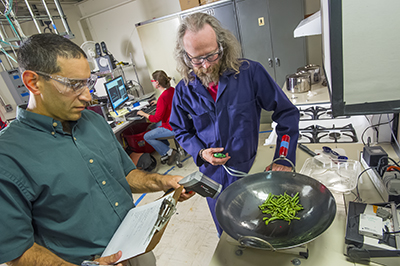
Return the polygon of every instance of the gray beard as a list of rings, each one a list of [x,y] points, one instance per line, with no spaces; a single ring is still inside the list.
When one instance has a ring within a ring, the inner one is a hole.
[[[200,79],[200,80],[204,87],[205,86],[207,88],[211,82],[215,82],[213,83],[217,84],[219,80],[219,76],[213,77],[210,75],[206,75],[198,78]]]
[[[220,65],[218,64],[211,66],[212,70],[211,73],[206,73],[207,70],[203,68],[196,70],[194,70],[195,73],[200,80],[204,87],[205,86],[207,88],[211,82],[215,82],[213,83],[217,84],[219,80],[219,73]]]

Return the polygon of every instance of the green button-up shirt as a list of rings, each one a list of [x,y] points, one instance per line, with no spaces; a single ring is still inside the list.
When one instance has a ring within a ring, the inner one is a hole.
[[[0,264],[14,259],[20,256],[35,242],[47,248],[65,260],[77,264],[93,255],[101,254],[117,228],[129,210],[134,207],[132,195],[125,176],[136,167],[117,140],[110,127],[102,117],[91,111],[83,110],[81,119],[71,123],[72,134],[64,132],[60,122],[49,117],[33,113],[19,107],[17,111],[17,118],[5,129],[0,132]]]

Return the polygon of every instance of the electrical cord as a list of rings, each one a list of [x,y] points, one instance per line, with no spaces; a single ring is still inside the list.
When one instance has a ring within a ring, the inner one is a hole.
[[[372,169],[374,168],[370,167],[365,169],[358,175],[357,179],[356,192],[356,198],[352,201],[356,202],[357,201],[362,202],[362,200],[360,196],[358,185],[359,184],[359,180],[364,173],[369,170],[374,170]]]
[[[375,169],[375,167],[370,167],[365,169],[359,174],[357,178],[357,182],[356,189],[357,193],[351,192],[357,197],[352,201],[357,201],[362,202],[362,201],[358,187],[359,182],[361,177],[366,171],[371,170],[375,170],[378,169],[382,162],[383,161],[381,160],[386,158],[391,161],[397,166],[400,167],[399,163],[394,160],[388,156],[382,156],[378,161],[378,165]],[[384,172],[386,172],[386,169],[390,166],[389,164],[384,167]]]
[[[364,146],[366,146],[364,139],[364,135],[369,128],[378,127],[382,125],[389,124],[392,122],[393,122],[394,118],[394,116],[391,120],[386,122],[380,123],[373,125],[367,127],[363,132],[361,136],[361,140],[362,140]]]
[[[391,126],[391,133],[392,137],[396,144],[399,149],[400,149],[400,145],[397,139],[397,135],[396,137],[393,131],[393,129]],[[388,121],[389,119],[389,114],[387,115],[388,117]],[[394,117],[393,118],[394,120]]]
[[[383,159],[387,159],[392,161],[396,166],[400,167],[400,166],[396,161],[391,158],[387,156],[382,156],[378,161],[377,167],[375,168],[380,169],[381,164]],[[384,171],[383,172],[387,171],[385,170],[391,165],[389,164],[383,167]]]
[[[359,182],[359,180],[364,173],[369,170],[374,170],[378,169],[381,164],[382,160],[386,158],[391,161],[397,166],[400,167],[399,162],[400,164],[400,161],[398,162],[387,156],[383,156],[378,160],[378,164],[376,168],[374,167],[370,167],[365,169],[359,174],[357,178],[356,193],[352,192],[356,197],[353,201],[355,202],[357,201],[362,202],[362,199],[360,195],[358,186]],[[384,172],[386,172],[386,169],[390,166],[389,164],[384,167]],[[400,204],[398,204],[396,208],[399,206],[400,206]],[[380,174],[379,172],[378,174]]]
[[[243,177],[248,175],[249,174],[238,170],[233,169],[224,165],[222,165],[223,167],[227,172],[229,174],[232,176],[239,177]]]

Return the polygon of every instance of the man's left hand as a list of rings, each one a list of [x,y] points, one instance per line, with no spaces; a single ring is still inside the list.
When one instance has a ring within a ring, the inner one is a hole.
[[[289,172],[292,171],[292,167],[282,165],[274,163],[272,166],[272,171],[285,171]],[[270,165],[266,167],[265,171],[269,171],[270,169]]]
[[[106,257],[102,257],[98,259],[94,260],[100,263],[100,265],[114,265],[122,256],[122,252],[120,251],[112,255]],[[124,261],[119,263],[115,266],[126,266],[128,262],[126,261]]]

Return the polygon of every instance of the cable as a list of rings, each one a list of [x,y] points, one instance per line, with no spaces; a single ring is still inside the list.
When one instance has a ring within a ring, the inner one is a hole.
[[[400,145],[397,139],[397,136],[395,136],[393,130],[393,125],[391,128],[391,134],[398,148],[400,149]],[[388,116],[389,118],[389,115]]]
[[[6,10],[5,9],[5,13],[4,15],[8,21],[16,36],[20,36],[19,35],[16,30],[13,24],[9,18],[8,16],[12,10],[12,5],[13,1],[11,0],[9,2],[9,4]]]
[[[374,168],[370,167],[365,169],[358,175],[357,179],[356,192],[357,190],[356,197],[353,201],[357,201],[357,200],[361,202],[362,202],[362,200],[360,196],[358,185],[359,184],[359,180],[362,175],[363,174],[368,170],[374,170],[372,169]]]
[[[3,41],[4,40],[0,40],[0,42],[8,46],[14,47],[15,48],[19,48],[19,46],[11,44],[11,43]]]
[[[11,59],[16,63],[18,62],[11,56],[2,48],[0,48],[0,49],[5,55]]]
[[[366,145],[363,138],[364,138],[364,135],[366,131],[370,128],[383,125],[387,124],[391,124],[389,123],[393,122],[394,118],[394,116],[391,120],[386,122],[380,123],[373,125],[367,127],[363,132],[361,136],[361,140],[362,140],[364,146],[366,146]]]
[[[388,158],[387,159],[392,161],[396,166],[400,167],[400,165],[393,159],[387,156],[383,156],[378,160],[378,164],[377,167],[378,169],[381,164],[382,159]],[[386,167],[386,168],[390,166],[389,163]]]
[[[379,126],[375,126],[374,129],[376,132],[376,137],[378,143],[379,141]],[[382,115],[381,113],[379,116],[378,123],[378,125],[381,123]]]
[[[222,165],[229,175],[237,177],[243,177],[248,175],[248,173],[233,169],[224,165]]]
[[[400,233],[400,231],[395,231],[391,232],[384,232],[384,234],[395,234]]]
[[[370,170],[374,170],[374,167],[370,167],[365,169],[358,175],[357,179],[356,192],[357,190],[356,197],[353,201],[357,201],[359,199],[360,202],[362,202],[362,200],[360,196],[358,186],[360,177],[367,171]],[[387,156],[382,156],[378,161],[378,165],[377,167],[378,169],[381,163],[382,159],[386,158],[392,161],[395,165],[400,167],[398,163],[391,158]],[[386,166],[386,167],[387,168],[389,165]],[[355,194],[354,191],[353,194]],[[385,170],[386,172],[386,169]]]
[[[11,11],[12,11],[12,8],[13,0],[10,0],[8,6],[5,11],[5,14],[3,15],[8,16]],[[6,5],[4,5],[4,2],[3,3],[3,4],[5,7]]]

